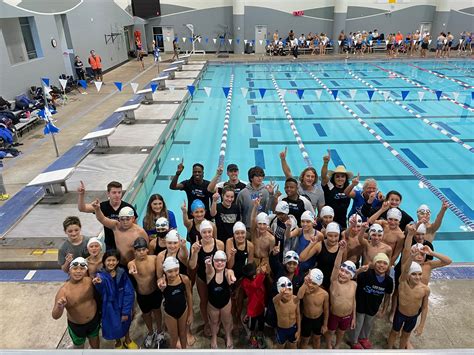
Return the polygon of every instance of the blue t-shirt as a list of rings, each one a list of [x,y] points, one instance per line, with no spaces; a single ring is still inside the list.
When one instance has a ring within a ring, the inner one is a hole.
[[[365,200],[362,194],[362,190],[355,190],[355,196],[353,199],[352,207],[349,213],[349,217],[353,215],[355,213],[359,214],[364,222],[366,221],[368,217],[363,215],[362,212],[362,208],[365,202]],[[378,207],[381,207],[382,202],[376,198],[375,198],[371,206],[375,210],[380,208]]]

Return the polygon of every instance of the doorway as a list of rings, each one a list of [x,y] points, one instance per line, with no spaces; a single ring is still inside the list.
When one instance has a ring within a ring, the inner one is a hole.
[[[266,51],[267,31],[267,26],[265,25],[259,25],[255,26],[255,54],[264,54]]]
[[[420,23],[420,32],[421,34],[426,33],[431,33],[431,29],[432,23],[430,22],[426,22],[424,23]]]
[[[164,51],[164,47],[163,32],[162,27],[153,27],[153,39],[158,47],[160,51],[160,52]]]

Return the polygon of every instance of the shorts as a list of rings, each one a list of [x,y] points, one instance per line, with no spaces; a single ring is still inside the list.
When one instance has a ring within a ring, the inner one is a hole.
[[[344,331],[345,331],[350,328],[352,320],[352,314],[344,317],[341,317],[334,315],[330,312],[328,322],[328,328],[330,331],[334,331],[338,329]]]
[[[401,313],[397,307],[397,309],[394,316],[392,329],[397,332],[399,332],[402,328],[402,324],[403,326],[403,331],[409,333],[415,328],[417,321],[417,320],[419,313],[417,315],[413,316],[406,316]]]
[[[297,326],[296,324],[289,328],[283,328],[277,327],[276,334],[276,338],[277,342],[281,345],[285,344],[286,342],[295,343],[296,339]]]
[[[428,49],[428,43],[424,43],[424,41],[421,46],[422,49]]]
[[[324,318],[324,313],[322,313],[320,317],[319,317],[315,319],[305,317],[307,316],[302,315],[301,328],[301,336],[307,338],[305,337],[309,337],[312,335],[320,336],[321,335],[321,328],[323,324]]]
[[[163,297],[162,292],[158,289],[157,289],[148,295],[142,295],[137,292],[137,302],[141,311],[145,314],[149,313],[153,310],[155,310],[160,309]]]
[[[250,317],[249,322],[249,330],[254,331],[256,327],[259,332],[263,332],[264,329],[265,319],[263,312],[261,315],[254,317]]]
[[[100,323],[100,315],[98,310],[93,318],[93,319],[88,322],[84,324],[77,324],[72,322],[68,319],[68,332],[71,338],[74,345],[79,347],[85,343],[86,338],[94,338],[99,335]]]
[[[102,75],[102,68],[96,68],[98,69],[94,69],[94,74],[97,75]]]

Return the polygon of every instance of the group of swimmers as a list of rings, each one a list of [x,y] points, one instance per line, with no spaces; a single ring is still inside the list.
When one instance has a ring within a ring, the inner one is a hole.
[[[268,332],[265,326],[275,329],[274,348],[321,348],[321,335],[327,348],[340,348],[347,331],[347,343],[354,349],[372,349],[371,332],[376,317],[388,319],[392,324],[387,346],[392,349],[399,334],[401,349],[412,347],[409,340],[412,331],[421,336],[427,319],[430,276],[432,269],[450,264],[450,258],[434,251],[432,242],[448,207],[445,201],[433,222],[430,207],[422,203],[416,211],[416,220],[401,208],[402,196],[396,191],[380,192],[374,179],[367,178],[360,189],[360,177],[340,166],[329,171],[330,151],[324,156],[320,176],[313,167],[308,167],[295,179],[287,162],[286,149],[280,153],[281,167],[286,178],[283,195],[275,183],[264,184],[265,171],[257,165],[248,170],[248,183],[239,180],[239,168],[235,163],[227,166],[228,181],[221,181],[224,167],[219,167],[211,181],[204,180],[204,168],[200,163],[193,164],[191,178],[179,181],[185,166],[181,161],[169,189],[185,191],[187,199],[181,207],[182,221],[187,231],[186,237],[179,235],[176,217],[159,194],[150,196],[141,227],[136,222],[138,217],[134,207],[123,201],[121,184],[113,181],[107,185],[108,201],[85,203],[86,188],[82,181],[78,189],[78,210],[93,214],[104,227],[103,237],[87,239],[81,235],[81,224],[78,217],[67,217],[63,226],[68,238],[59,250],[59,265],[70,277],[57,293],[52,314],[56,320],[67,312],[68,330],[75,347],[83,347],[87,338],[92,348],[99,348],[99,329],[101,324],[103,339],[115,340],[115,348],[139,348],[129,335],[136,300],[147,329],[143,348],[164,347],[166,338],[170,348],[186,348],[194,344],[193,292],[197,290],[204,335],[210,339],[210,348],[217,348],[219,328],[223,325],[226,348],[234,348],[234,332],[247,329],[249,348],[267,348]]]

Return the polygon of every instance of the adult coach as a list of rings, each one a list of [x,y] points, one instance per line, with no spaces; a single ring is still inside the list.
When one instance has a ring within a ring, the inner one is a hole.
[[[90,50],[90,57],[89,55],[88,61],[91,66],[91,67],[94,72],[95,80],[98,81],[102,81],[103,83],[102,67],[101,58],[98,54],[97,56],[94,50]]]

